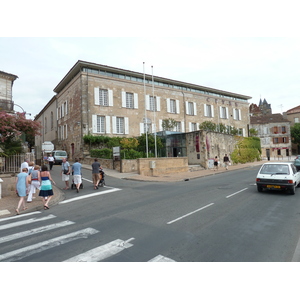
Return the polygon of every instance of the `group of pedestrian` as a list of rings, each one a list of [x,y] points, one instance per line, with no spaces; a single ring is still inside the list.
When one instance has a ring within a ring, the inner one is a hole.
[[[69,189],[69,185],[70,175],[72,171],[73,177],[73,181],[76,188],[77,193],[79,193],[80,186],[82,183],[82,179],[81,172],[82,166],[80,162],[79,164],[79,159],[77,158],[76,157],[75,162],[71,167],[68,161],[64,158],[62,162],[62,166],[61,171],[62,181],[65,182],[65,186],[64,189],[67,190]]]
[[[52,184],[55,184],[48,169],[46,165],[43,165],[40,169],[40,166],[35,164],[27,159],[21,164],[21,169],[19,173],[16,178],[16,194],[20,197],[18,205],[16,209],[16,213],[20,215],[20,210],[23,205],[23,210],[27,209],[25,201],[25,197],[27,196],[27,203],[32,202],[33,196],[38,188],[39,192],[39,196],[43,199],[44,209],[49,209],[49,203],[53,195]]]
[[[223,158],[223,162],[226,170],[228,170],[229,164],[230,166],[230,162],[229,158],[227,154],[225,154],[225,156]],[[218,172],[219,162],[218,156],[215,156],[214,161],[214,170],[217,170]]]

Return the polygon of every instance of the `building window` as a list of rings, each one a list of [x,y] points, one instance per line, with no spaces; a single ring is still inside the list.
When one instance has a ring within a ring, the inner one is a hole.
[[[108,90],[104,89],[99,89],[99,105],[102,106],[108,106]]]
[[[170,99],[170,113],[172,113],[176,114],[177,113],[176,110],[176,100]]]
[[[204,104],[204,116],[207,117],[213,118],[214,116],[214,110],[213,105],[208,104]]]
[[[197,123],[191,123],[191,125],[190,130],[193,131],[197,131],[198,130],[197,125]]]
[[[282,132],[281,133],[285,134],[286,132],[286,126],[282,126],[281,130]]]
[[[149,110],[152,111],[157,111],[157,104],[156,97],[150,96],[149,99],[149,108],[150,106]]]
[[[124,118],[122,117],[116,117],[116,133],[119,134],[124,134]]]
[[[99,133],[105,133],[105,117],[103,116],[97,116],[96,125],[96,132]]]
[[[278,144],[279,143],[279,139],[278,138],[274,138],[273,141],[274,144]]]
[[[176,124],[174,128],[174,131],[179,132],[181,132],[181,122],[176,122]]]
[[[126,93],[126,108],[134,108],[134,94],[132,93]]]
[[[299,123],[299,118],[297,117],[295,118],[294,119],[294,123]]]
[[[235,120],[241,120],[241,113],[239,109],[234,109],[233,111],[233,115]]]
[[[53,130],[54,124],[54,118],[53,113],[51,110],[50,121],[51,130]]]
[[[224,119],[228,119],[228,111],[226,107],[220,107],[220,118]]]

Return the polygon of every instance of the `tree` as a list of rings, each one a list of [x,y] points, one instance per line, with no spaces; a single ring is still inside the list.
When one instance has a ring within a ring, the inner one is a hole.
[[[249,133],[250,137],[254,137],[258,135],[258,131],[256,129],[252,128],[249,130]]]
[[[201,131],[202,130],[207,131],[211,131],[215,132],[217,129],[217,128],[216,124],[210,121],[206,121],[202,123],[201,123],[199,127]]]
[[[40,130],[42,127],[40,122],[30,120],[26,119],[24,113],[17,113],[12,115],[2,111],[0,114],[0,147],[5,155],[10,155],[16,153],[22,153],[22,135],[24,140],[25,141],[30,142],[30,146],[33,146],[32,136],[33,137],[40,134]]]
[[[300,123],[295,123],[295,125],[293,126],[291,126],[291,132],[292,142],[298,146],[299,149],[300,143]]]
[[[174,119],[170,118],[168,119],[163,119],[162,122],[162,127],[164,131],[171,131],[176,127],[177,123]]]

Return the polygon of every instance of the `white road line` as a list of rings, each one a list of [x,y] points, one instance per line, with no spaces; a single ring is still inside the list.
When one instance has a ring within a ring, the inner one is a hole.
[[[118,239],[106,244],[90,250],[86,252],[73,257],[67,260],[64,261],[67,262],[95,262],[103,260],[116,254],[126,249],[127,248],[134,246],[128,242],[131,241],[135,238],[128,239],[130,240],[125,241]]]
[[[64,204],[83,199],[93,197],[100,195],[101,195],[114,192],[121,191],[121,189],[115,188],[108,190],[95,193],[87,194],[73,198],[59,202],[59,204]]]
[[[180,220],[195,213],[200,211],[213,205],[215,204],[213,203],[210,204],[205,206],[201,208],[187,214],[183,216],[171,221],[167,223],[168,225]]]
[[[2,230],[6,229],[23,225],[32,223],[37,222],[48,220],[57,217],[55,216],[50,214],[50,215],[40,218],[39,219],[35,218],[25,220],[12,223],[6,224],[7,225],[2,225],[0,226],[0,230]]]
[[[226,198],[229,198],[235,195],[244,191],[248,189],[249,188],[245,188],[245,189],[239,191],[230,195],[226,196]]]
[[[2,243],[25,237],[29,236],[43,232],[55,229],[66,226],[70,225],[75,224],[74,222],[70,221],[65,221],[57,223],[56,223],[49,225],[44,226],[21,232],[3,237],[0,237],[0,243]]]
[[[90,235],[100,232],[92,228],[87,228],[85,229],[68,234],[55,238],[42,242],[29,246],[12,251],[4,254],[0,255],[0,261],[13,261],[22,259],[29,256],[49,249],[81,238],[86,238]]]
[[[147,262],[175,262],[175,261],[167,257],[160,255],[157,256]]]
[[[1,218],[0,221],[1,222],[9,220],[17,219],[20,218],[25,217],[36,214],[40,214],[42,212],[38,211],[34,211],[36,212],[27,213],[14,216],[6,218]]]

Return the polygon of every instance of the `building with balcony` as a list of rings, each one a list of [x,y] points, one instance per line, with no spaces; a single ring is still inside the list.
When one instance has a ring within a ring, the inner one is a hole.
[[[12,98],[12,89],[14,81],[18,78],[18,76],[8,73],[1,71],[0,72],[0,111],[4,111],[8,113],[14,113],[14,104]]]

